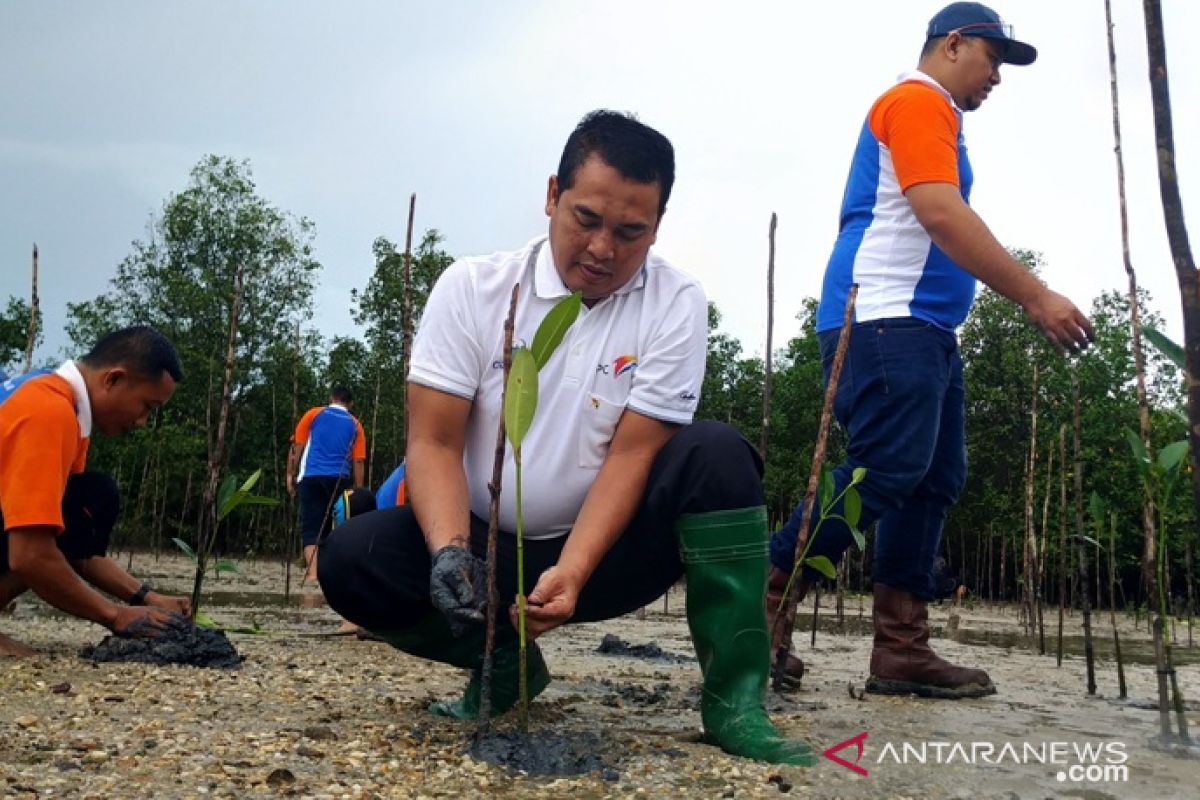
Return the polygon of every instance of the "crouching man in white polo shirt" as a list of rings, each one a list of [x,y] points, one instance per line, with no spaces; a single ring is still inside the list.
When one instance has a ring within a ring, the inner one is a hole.
[[[430,295],[414,345],[408,389],[410,431],[406,456],[410,505],[352,518],[322,546],[318,575],[329,603],[338,613],[408,653],[473,670],[463,699],[434,703],[433,712],[467,719],[479,716],[485,589],[483,562],[491,476],[501,413],[503,328],[514,283],[520,285],[513,344],[524,346],[554,303],[581,290],[585,307],[539,375],[539,409],[522,447],[528,631],[534,638],[562,624],[613,618],[650,604],[686,573],[688,620],[703,675],[702,720],[708,739],[732,754],[778,763],[813,764],[811,748],[781,737],[762,708],[769,657],[764,605],[768,537],[757,453],[733,428],[717,423],[691,423],[704,373],[707,331],[707,303],[699,283],[650,252],[674,181],[674,149],[663,135],[626,115],[599,110],[584,117],[567,141],[556,175],[550,176],[546,204],[550,233],[517,251],[461,260],[448,268]],[[510,451],[504,468],[497,574],[500,603],[512,616],[516,587],[514,468]],[[517,647],[514,627],[498,623],[491,711],[506,712],[517,700]],[[536,643],[528,649],[531,695],[544,689],[551,678]]]

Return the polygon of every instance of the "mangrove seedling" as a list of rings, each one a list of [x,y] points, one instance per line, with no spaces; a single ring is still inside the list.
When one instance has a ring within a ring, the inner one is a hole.
[[[526,660],[527,646],[525,610],[526,605],[523,555],[522,464],[521,443],[530,429],[537,406],[538,390],[538,372],[548,361],[577,317],[582,303],[581,293],[575,292],[555,305],[547,314],[539,326],[529,347],[514,351],[504,401],[504,419],[507,438],[513,449],[515,472],[515,502],[517,561],[517,609],[519,652],[519,677],[520,726],[523,732],[528,729],[528,690]]]
[[[207,571],[213,545],[216,539],[215,532],[223,520],[240,507],[249,505],[272,506],[278,503],[278,499],[253,494],[253,490],[261,477],[263,471],[259,468],[240,487],[235,476],[228,475],[218,489],[214,534],[208,537],[207,543],[202,552],[198,552],[177,536],[173,541],[179,549],[193,560],[196,569],[192,602],[192,618],[196,621],[200,606],[200,591],[204,577]],[[227,559],[218,559],[212,564],[213,573],[240,572],[235,562]]]

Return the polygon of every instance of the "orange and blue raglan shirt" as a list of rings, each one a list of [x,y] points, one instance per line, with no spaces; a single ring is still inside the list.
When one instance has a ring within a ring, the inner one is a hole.
[[[5,531],[23,527],[45,526],[63,530],[62,501],[69,476],[84,471],[91,429],[90,406],[82,377],[73,362],[67,361],[57,372],[42,371],[15,377],[0,384],[0,512],[3,516]]]
[[[962,114],[949,94],[928,75],[915,71],[901,75],[899,82],[876,101],[864,123],[855,150],[840,213],[839,235],[826,269],[817,320],[817,331],[840,328],[850,284],[859,283],[854,322],[912,316],[953,332],[964,320],[975,298],[976,280],[938,248],[916,218],[903,192],[921,183],[942,182],[957,186],[965,202],[969,200],[973,176],[962,134]]]
[[[304,446],[298,473],[298,480],[308,477],[350,477],[352,462],[366,459],[365,435],[359,421],[345,408],[335,403],[327,406],[311,408],[299,420],[293,436],[293,443]]]

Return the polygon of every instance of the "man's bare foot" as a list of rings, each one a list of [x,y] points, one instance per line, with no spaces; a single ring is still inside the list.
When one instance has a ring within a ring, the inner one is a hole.
[[[38,655],[37,651],[0,633],[0,657],[4,656],[21,658],[34,656]]]
[[[357,625],[348,621],[343,620],[334,635],[352,635],[357,633],[359,629]]]

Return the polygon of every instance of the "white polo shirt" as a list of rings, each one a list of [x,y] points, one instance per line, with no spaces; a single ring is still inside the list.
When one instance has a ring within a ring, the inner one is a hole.
[[[641,270],[626,285],[592,307],[585,307],[539,375],[539,399],[534,421],[522,445],[524,534],[532,539],[557,537],[570,530],[604,459],[624,408],[670,423],[687,424],[693,419],[704,374],[707,339],[707,300],[698,282],[651,252]],[[472,513],[487,519],[498,423],[502,415],[503,329],[514,283],[521,285],[515,321],[514,347],[527,346],[545,315],[569,292],[556,269],[546,237],[538,238],[519,251],[458,260],[445,271],[430,294],[414,341],[409,381],[471,400],[464,459]],[[515,531],[515,468],[510,446],[506,451],[499,516],[501,529]]]

